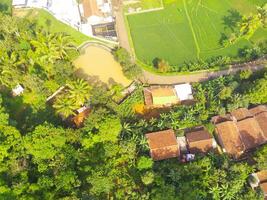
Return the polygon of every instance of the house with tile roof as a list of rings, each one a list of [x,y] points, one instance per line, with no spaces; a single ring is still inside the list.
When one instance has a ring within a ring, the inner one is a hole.
[[[226,121],[218,124],[216,124],[215,131],[217,135],[217,140],[219,144],[222,148],[223,152],[227,153],[232,156],[232,157],[237,158],[243,154],[245,150],[245,148],[240,136],[238,128],[236,124],[232,121]]]
[[[216,148],[217,144],[213,137],[206,129],[202,128],[201,129],[193,131],[186,133],[186,138],[188,149],[189,152],[193,154],[201,153],[204,154]]]
[[[253,118],[248,118],[237,122],[237,127],[239,131],[239,133],[242,139],[246,151],[253,149],[267,142],[267,138],[264,137],[263,132],[261,128],[255,118],[251,117]]]
[[[226,115],[228,117],[220,116],[216,116],[212,118],[212,123],[215,124],[215,133],[216,131],[218,141],[224,152],[225,152],[236,158],[240,157],[244,153],[252,150],[262,145],[263,144],[267,143],[266,126],[267,121],[266,114],[264,106],[259,106],[249,110],[245,108],[241,108],[237,109]]]
[[[158,160],[162,160],[170,158],[178,157],[180,156],[180,152],[179,147],[175,134],[173,130],[169,129],[170,130],[166,130],[157,132],[147,133],[145,136],[147,139],[150,150],[150,154],[153,160],[157,161]]]
[[[191,85],[187,83],[183,84],[171,86],[152,86],[144,88],[144,98],[146,106],[151,107],[158,107],[171,106],[176,104],[180,104],[186,101],[191,101],[193,100],[192,89]]]

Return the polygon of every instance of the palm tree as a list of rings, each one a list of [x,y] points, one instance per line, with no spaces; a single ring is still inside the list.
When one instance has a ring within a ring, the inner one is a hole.
[[[53,106],[55,108],[56,112],[57,113],[63,117],[64,119],[70,116],[71,115],[75,114],[74,111],[74,110],[78,109],[77,105],[76,105],[74,100],[72,99],[67,98],[63,97],[59,97],[56,101]]]
[[[7,86],[10,86],[16,82],[18,82],[20,72],[21,71],[17,70],[17,66],[20,64],[17,58],[17,54],[14,52],[12,52],[10,56],[5,52],[0,52],[0,84]]]
[[[66,35],[62,33],[60,33],[56,35],[55,40],[54,39],[56,49],[59,54],[60,58],[63,59],[65,58],[63,57],[68,57],[67,51],[70,50],[74,49],[76,50],[75,46],[70,36]]]
[[[45,67],[47,63],[53,63],[56,61],[54,60],[60,59],[60,56],[57,48],[55,44],[55,34],[43,33],[37,33],[37,37],[36,40],[31,41],[31,43],[35,49],[33,51],[36,56],[35,57],[35,61],[44,67]]]
[[[69,87],[69,91],[70,95],[69,97],[74,100],[76,105],[80,106],[84,104],[89,98],[90,96],[90,92],[92,88],[91,87],[85,80],[81,79],[76,79],[78,80],[66,85]]]

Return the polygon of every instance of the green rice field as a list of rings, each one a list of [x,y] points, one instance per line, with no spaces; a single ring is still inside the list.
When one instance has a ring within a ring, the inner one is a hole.
[[[190,61],[194,61],[198,59],[207,59],[211,57],[220,55],[227,56],[235,56],[240,48],[251,45],[256,42],[259,42],[267,38],[267,30],[262,28],[258,29],[250,40],[242,39],[230,46],[224,47],[219,43],[223,33],[231,33],[231,20],[242,15],[256,12],[256,6],[260,6],[267,2],[267,0],[164,0],[164,9],[162,10],[145,13],[135,14],[126,16],[127,18],[132,44],[137,58],[141,61],[147,64],[151,64],[153,59],[157,57],[164,59],[171,65],[180,65],[185,62]]]

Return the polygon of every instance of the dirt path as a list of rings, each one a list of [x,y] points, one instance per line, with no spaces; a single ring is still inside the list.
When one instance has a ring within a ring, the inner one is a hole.
[[[125,48],[128,52],[132,53],[131,50],[131,48],[128,37],[128,34],[125,22],[124,21],[124,17],[123,13],[122,6],[118,6],[116,10],[115,11],[116,21],[117,27],[117,31],[119,43],[121,47]]]
[[[215,72],[204,72],[196,74],[188,75],[183,75],[165,76],[157,75],[147,71],[144,71],[144,76],[142,79],[143,82],[149,84],[176,84],[188,82],[199,82],[218,77],[223,75],[234,74],[240,71],[240,70],[251,69],[252,71],[256,71],[265,68],[265,64],[260,64],[256,65],[252,64],[253,65],[242,65],[238,67],[233,67],[226,70],[219,71]]]

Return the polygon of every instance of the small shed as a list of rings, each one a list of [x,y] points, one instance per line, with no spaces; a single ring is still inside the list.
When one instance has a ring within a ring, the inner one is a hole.
[[[20,96],[24,91],[24,89],[22,85],[18,84],[15,88],[12,89],[12,95],[13,97]]]
[[[149,146],[150,150],[150,154],[153,160],[161,160],[170,158],[179,157],[180,153],[179,147],[175,134],[173,130],[169,129],[169,130],[160,131],[158,132],[154,132],[146,134],[146,136]]]
[[[84,106],[80,108],[75,112],[77,112],[77,116],[76,114],[75,116],[71,118],[71,121],[75,127],[80,128],[83,124],[85,120],[89,115],[91,111],[90,107]]]

